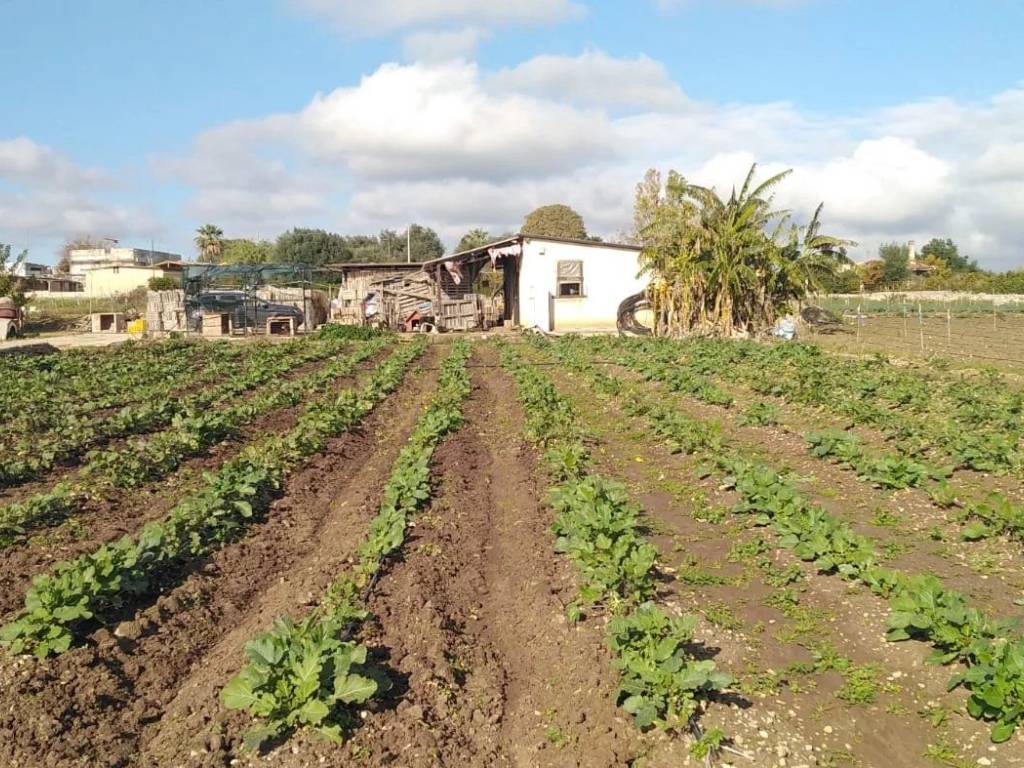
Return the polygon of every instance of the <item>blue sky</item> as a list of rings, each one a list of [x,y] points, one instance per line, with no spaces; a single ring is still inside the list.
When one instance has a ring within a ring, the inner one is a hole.
[[[954,236],[985,263],[1003,268],[1024,263],[1018,242],[1024,213],[1024,4],[1005,0],[966,3],[943,0],[638,0],[632,3],[543,0],[388,0],[372,4],[338,0],[183,0],[173,3],[120,0],[0,0],[2,124],[0,128],[0,238],[47,261],[65,237],[91,234],[191,253],[191,232],[207,219],[222,225],[229,235],[271,237],[290,226],[321,226],[348,232],[402,227],[409,218],[436,227],[450,243],[466,226],[514,227],[531,205],[563,199],[582,211],[592,230],[610,236],[629,227],[631,187],[647,167],[675,168],[705,183],[726,184],[752,162],[797,169],[785,202],[799,212],[824,199],[832,230],[861,239],[865,255],[882,240]]]

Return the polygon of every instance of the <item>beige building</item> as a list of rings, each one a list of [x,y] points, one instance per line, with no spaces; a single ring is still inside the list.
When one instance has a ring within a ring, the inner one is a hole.
[[[170,261],[149,265],[117,264],[92,268],[85,272],[84,291],[88,297],[107,298],[127,293],[142,287],[146,287],[150,278],[170,277],[180,279],[183,269],[179,262]]]
[[[89,296],[104,298],[126,293],[145,286],[151,277],[180,277],[182,268],[180,255],[171,253],[139,248],[100,247],[96,248],[72,249],[69,254],[71,278],[80,279],[84,286],[84,293]]]

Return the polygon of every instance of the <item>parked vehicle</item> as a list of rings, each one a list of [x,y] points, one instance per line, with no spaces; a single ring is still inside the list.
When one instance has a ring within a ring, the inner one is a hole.
[[[12,298],[6,297],[0,298],[0,341],[14,338],[22,333],[24,318],[24,312],[15,302]]]
[[[271,302],[259,298],[253,299],[241,291],[211,291],[195,297],[186,298],[186,307],[190,315],[202,316],[207,313],[231,313],[234,327],[264,327],[270,317],[293,317],[297,329],[304,321],[304,316],[301,310],[291,305]]]

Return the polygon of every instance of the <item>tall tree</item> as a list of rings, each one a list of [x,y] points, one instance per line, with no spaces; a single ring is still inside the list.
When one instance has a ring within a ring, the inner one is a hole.
[[[802,229],[796,225],[792,225],[788,242],[779,252],[781,269],[785,271],[784,280],[796,288],[793,298],[800,299],[805,293],[815,293],[826,289],[836,275],[839,266],[851,264],[846,248],[856,243],[821,233],[821,214],[824,207],[822,202],[815,211],[809,224]]]
[[[11,245],[0,243],[0,297],[12,298],[18,306],[24,304],[25,299],[22,279],[14,274],[17,267],[27,259],[28,251],[23,249],[17,257],[11,258]]]
[[[884,284],[888,287],[894,287],[907,280],[909,276],[909,245],[893,242],[880,245],[879,250],[879,256],[883,264],[882,277]]]
[[[275,247],[275,259],[283,263],[296,263],[316,265],[350,261],[353,255],[343,235],[318,229],[295,228],[278,236]]]
[[[220,261],[227,264],[259,264],[272,262],[274,258],[274,245],[266,240],[254,241],[249,239],[239,238],[241,239],[226,239],[222,241],[222,250]]]
[[[957,245],[949,238],[944,239],[934,238],[922,247],[921,252],[922,260],[939,267],[944,267],[954,272],[978,271],[977,262],[971,260],[966,256],[960,254]]]
[[[440,257],[444,254],[444,247],[437,233],[431,228],[412,223],[408,230],[400,233],[393,233],[386,231],[382,233],[382,240],[386,237],[394,237],[393,246],[390,250],[392,260],[401,261],[423,262]],[[408,259],[406,254],[407,238],[411,251],[411,259]]]
[[[868,291],[875,291],[885,286],[885,267],[883,261],[873,260],[860,265],[858,270],[863,288]]]
[[[588,237],[583,219],[576,211],[564,204],[554,204],[537,208],[525,217],[521,230],[522,234],[570,239],[586,240]]]
[[[214,224],[205,224],[197,229],[197,233],[194,239],[198,254],[198,261],[206,263],[214,263],[218,261],[222,252],[222,245],[223,231]]]
[[[491,236],[487,230],[480,228],[474,228],[465,233],[459,241],[455,248],[456,253],[477,248],[495,240]]]
[[[659,208],[663,203],[662,191],[663,187],[661,174],[658,170],[651,168],[645,174],[643,179],[636,185],[633,222],[633,231],[628,239],[632,242],[638,244],[642,242],[643,233],[651,227],[658,213]]]

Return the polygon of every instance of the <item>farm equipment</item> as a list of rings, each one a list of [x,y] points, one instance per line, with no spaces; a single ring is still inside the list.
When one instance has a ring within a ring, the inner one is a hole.
[[[6,297],[0,298],[0,341],[10,339],[21,335],[23,330],[24,316],[24,312],[15,302],[12,298]]]

